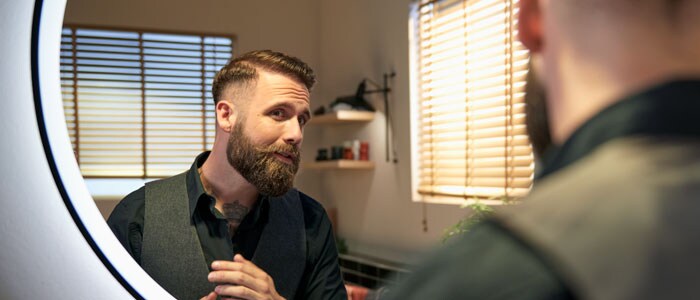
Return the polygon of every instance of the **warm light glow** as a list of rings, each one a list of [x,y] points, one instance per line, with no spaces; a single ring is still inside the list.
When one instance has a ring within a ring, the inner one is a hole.
[[[418,64],[420,88],[419,131],[419,192],[425,201],[444,202],[451,197],[466,198],[477,197],[524,196],[532,185],[533,167],[532,149],[526,134],[524,108],[524,82],[527,72],[528,53],[516,39],[516,25],[518,0],[434,1],[421,7],[417,22]]]
[[[210,94],[212,77],[232,56],[231,38],[191,35],[167,34],[112,30],[67,27],[62,30],[61,49],[61,85],[68,130],[84,177],[167,177],[187,169],[191,163],[192,157],[211,147],[214,135],[213,101]]]

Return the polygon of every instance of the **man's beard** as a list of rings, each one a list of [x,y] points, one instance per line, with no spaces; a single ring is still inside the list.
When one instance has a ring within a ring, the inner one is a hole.
[[[533,146],[533,151],[536,157],[541,159],[542,157],[552,145],[552,142],[548,117],[547,102],[546,93],[533,64],[531,60],[526,81],[526,91],[524,100],[525,104],[527,133]]]
[[[300,156],[299,150],[294,146],[286,144],[261,147],[254,145],[244,132],[243,123],[238,123],[233,129],[229,137],[227,148],[227,157],[230,164],[250,183],[257,188],[258,192],[264,195],[276,197],[283,195],[293,187],[294,178],[299,166]],[[292,164],[288,164],[281,161],[275,157],[275,152],[284,152],[293,155]]]

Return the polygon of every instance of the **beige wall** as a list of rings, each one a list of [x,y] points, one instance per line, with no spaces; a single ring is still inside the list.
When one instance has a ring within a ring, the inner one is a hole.
[[[207,0],[201,1],[181,0],[163,1],[119,0],[108,4],[104,1],[68,0],[66,22],[74,23],[137,27],[142,28],[210,32],[236,35],[238,48],[235,52],[240,53],[253,49],[269,48],[290,53],[304,59],[317,71],[319,82],[314,92],[312,108],[328,104],[339,95],[352,94],[361,79],[365,77],[381,83],[383,73],[392,69],[396,71],[390,103],[399,162],[395,164],[384,162],[384,107],[380,96],[368,98],[380,112],[372,123],[360,125],[344,125],[331,128],[306,128],[303,160],[313,160],[317,147],[328,147],[350,138],[370,141],[370,156],[378,166],[371,171],[301,171],[297,183],[300,188],[328,206],[337,208],[339,235],[347,240],[351,250],[391,260],[412,261],[420,253],[438,243],[444,228],[455,223],[465,212],[454,206],[438,205],[427,205],[428,231],[424,233],[422,224],[423,206],[411,201],[409,110],[408,0],[299,0],[295,1],[273,0],[242,1],[238,0]]]
[[[248,1],[240,0],[110,0],[68,0],[64,22],[70,23],[133,27],[140,28],[230,34],[237,35],[239,48],[234,52],[241,53],[250,50],[264,48],[277,49],[299,56],[315,67],[318,55],[319,17],[318,0],[297,0],[293,1],[267,0]]]
[[[422,223],[423,205],[411,201],[410,127],[409,58],[408,38],[409,0],[323,0],[321,5],[320,58],[320,76],[325,84],[319,91],[320,97],[330,103],[338,94],[352,94],[361,78],[369,78],[378,83],[382,83],[382,74],[393,69],[397,74],[393,81],[393,91],[390,97],[390,110],[397,152],[398,164],[385,162],[384,134],[385,109],[380,95],[367,98],[381,112],[374,121],[366,125],[346,125],[336,128],[324,128],[322,141],[328,146],[339,141],[356,137],[370,141],[371,158],[378,165],[374,171],[328,171],[321,177],[324,197],[338,208],[339,235],[347,239],[351,251],[356,251],[392,260],[412,261],[420,253],[439,243],[443,229],[455,223],[466,212],[454,206],[438,205],[427,205],[428,231],[424,233]]]

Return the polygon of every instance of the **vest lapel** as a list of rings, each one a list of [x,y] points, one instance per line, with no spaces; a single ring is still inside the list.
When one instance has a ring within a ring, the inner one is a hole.
[[[178,299],[198,299],[213,291],[215,285],[207,281],[207,276],[209,271],[195,227],[191,223],[187,190],[186,185],[186,172],[174,177],[145,184],[146,193],[142,257],[141,265],[145,271],[170,293]]]

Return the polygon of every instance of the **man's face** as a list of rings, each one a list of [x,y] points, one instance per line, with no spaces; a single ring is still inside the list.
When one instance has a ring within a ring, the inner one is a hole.
[[[229,137],[227,149],[227,156],[230,164],[250,183],[256,187],[261,194],[272,196],[280,196],[287,192],[293,185],[294,178],[299,166],[300,156],[300,148],[303,137],[303,127],[310,117],[309,108],[309,94],[304,85],[282,75],[260,71],[259,78],[244,108],[240,109],[240,114]]]

